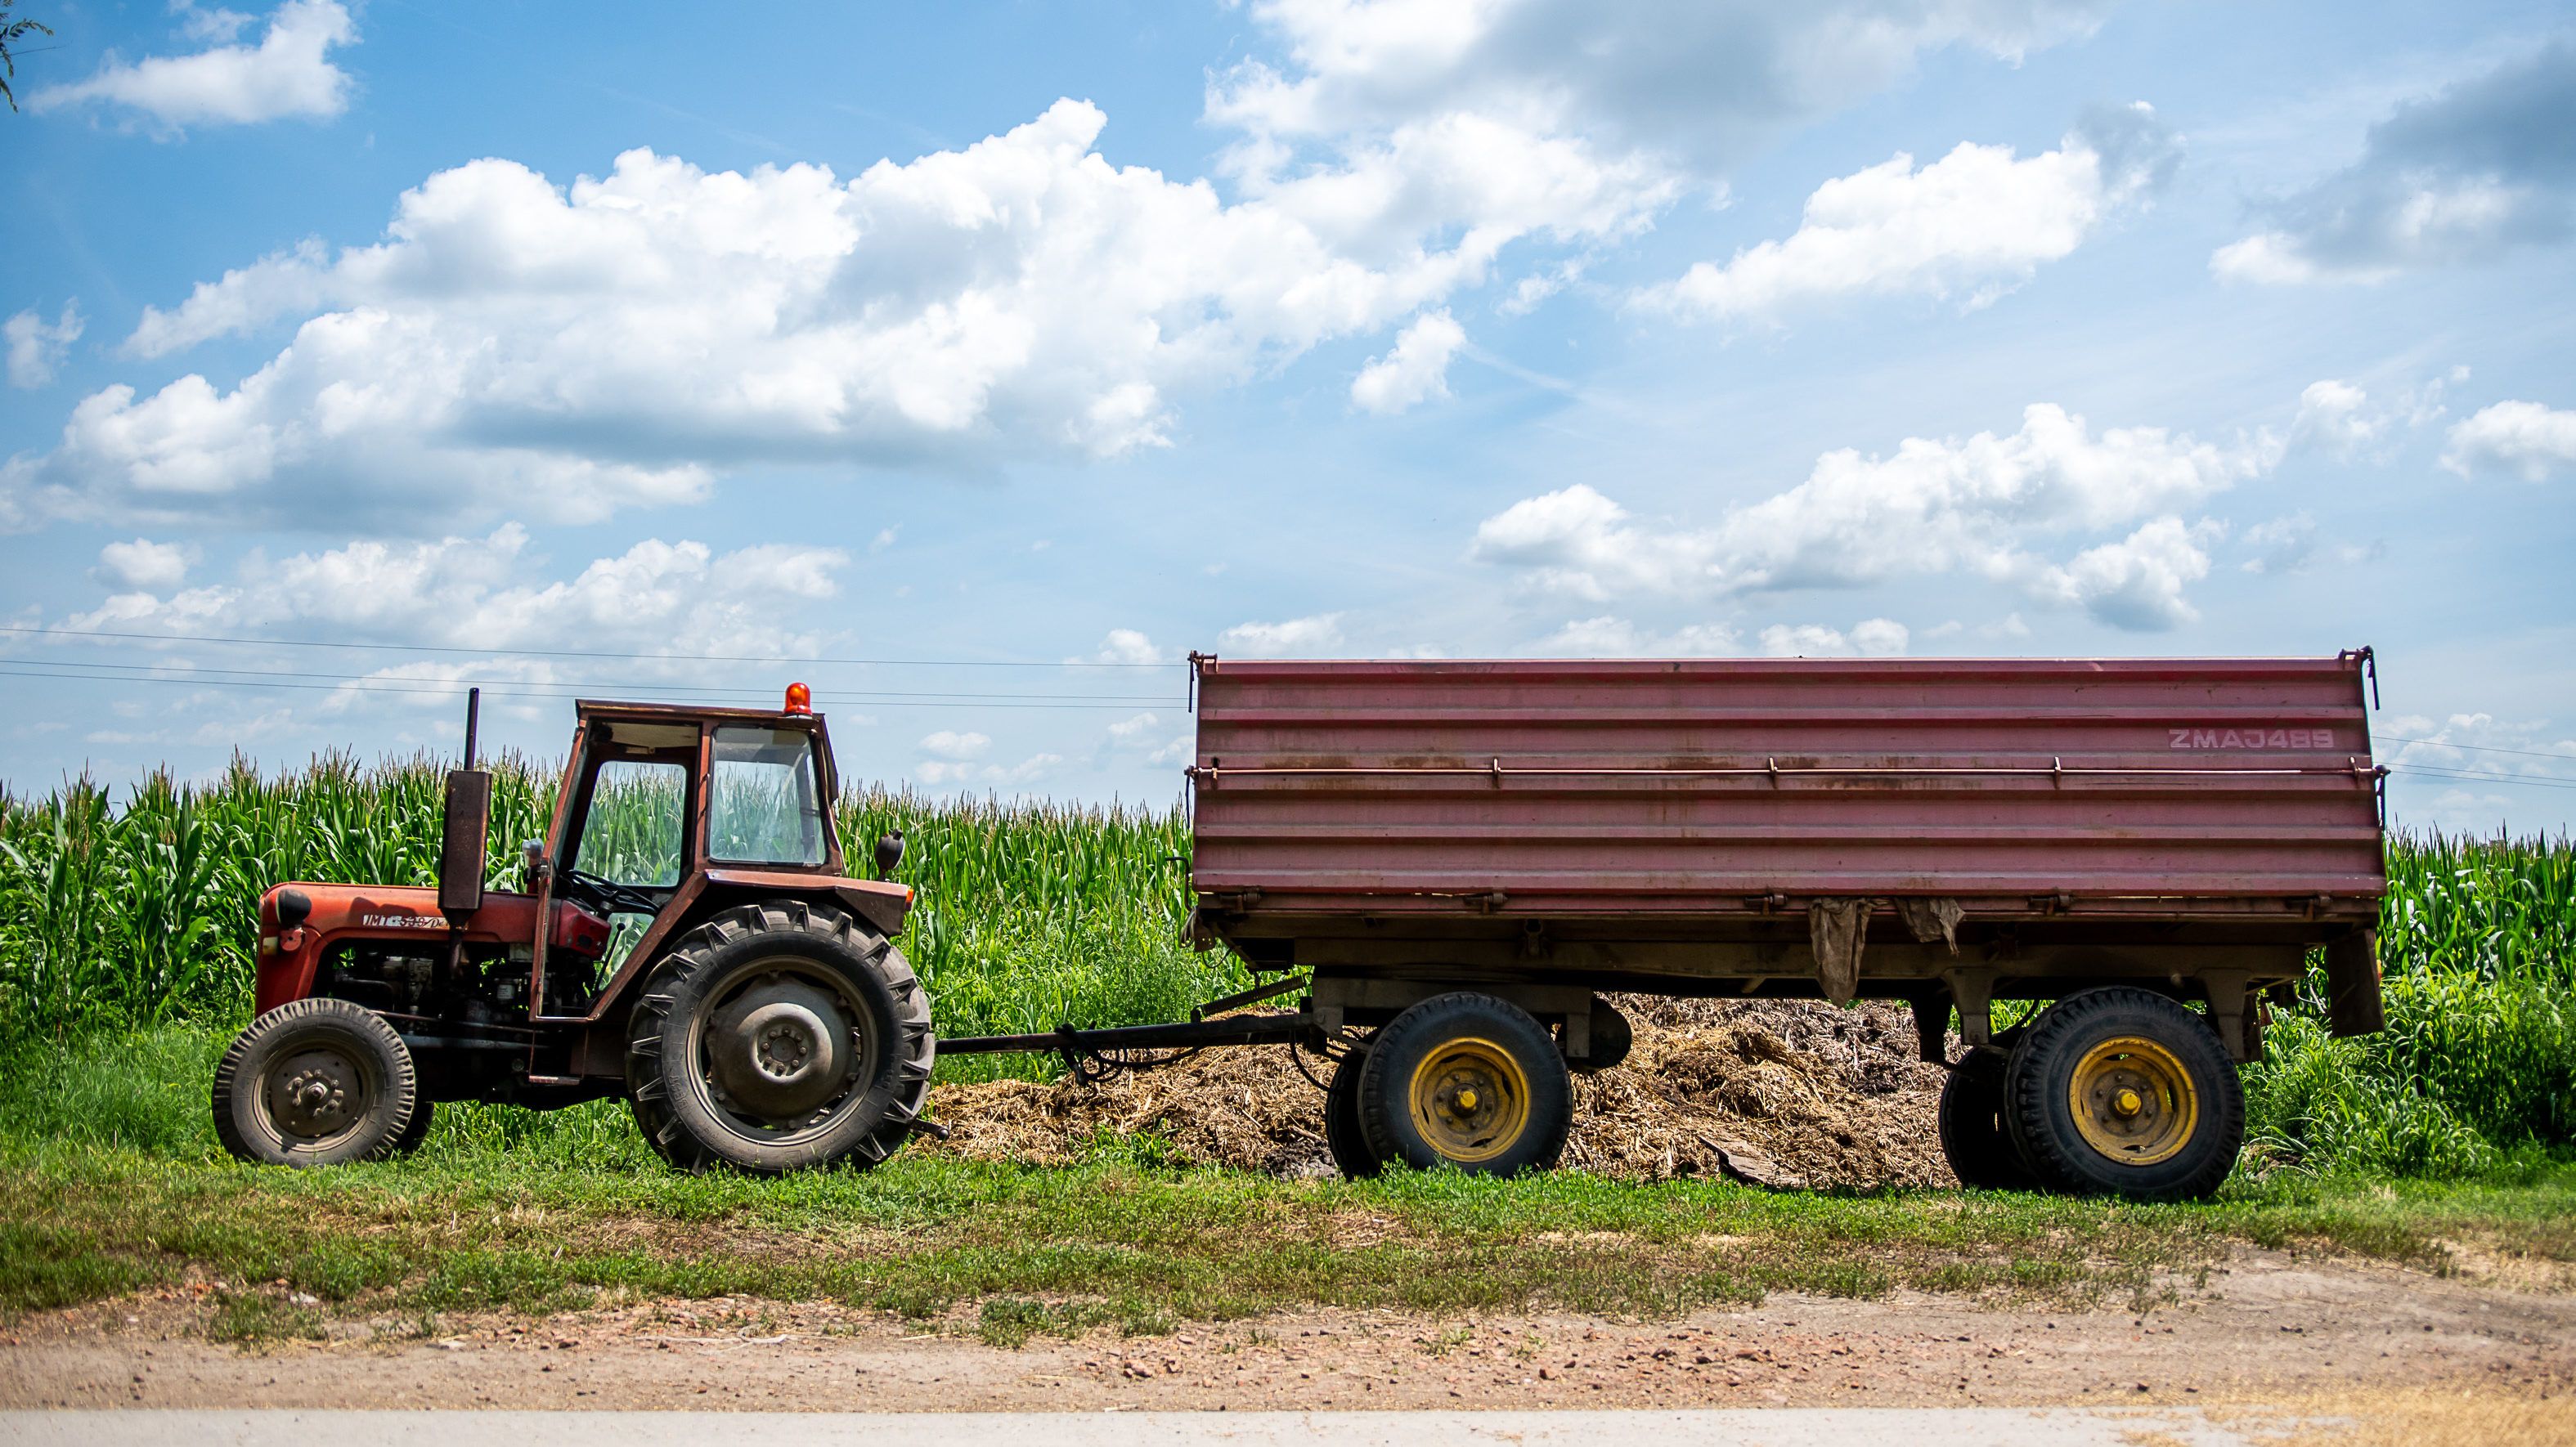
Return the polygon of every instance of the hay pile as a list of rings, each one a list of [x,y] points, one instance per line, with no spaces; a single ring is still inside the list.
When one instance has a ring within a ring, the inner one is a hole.
[[[1619,1003],[1636,1024],[1636,1046],[1624,1066],[1576,1080],[1576,1119],[1563,1164],[1630,1181],[1726,1175],[1770,1185],[1822,1188],[1950,1184],[1933,1125],[1943,1070],[1916,1060],[1912,1018],[1900,1007],[1868,1005],[1849,1011],[1800,1002],[1714,1002],[1623,996]],[[923,1138],[915,1146],[975,1158],[1063,1165],[1104,1134],[1152,1137],[1165,1159],[1304,1178],[1333,1174],[1322,1135],[1322,1096],[1299,1075],[1285,1048],[1215,1050],[1165,1070],[1116,1076],[1100,1086],[1012,1081],[945,1086],[934,1091],[932,1116],[952,1133],[944,1144]]]

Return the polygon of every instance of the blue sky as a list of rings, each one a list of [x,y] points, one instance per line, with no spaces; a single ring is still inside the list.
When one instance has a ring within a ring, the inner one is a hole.
[[[2576,21],[2563,6],[2153,5],[2034,0],[1668,6],[1513,0],[683,9],[291,1],[275,7],[37,2],[1,135],[8,185],[0,459],[0,776],[18,789],[257,760],[454,747],[461,681],[486,683],[489,734],[538,755],[560,749],[575,694],[765,699],[803,677],[832,713],[845,774],[930,788],[1166,802],[1178,789],[1186,650],[1242,655],[2267,654],[2378,648],[2398,818],[2423,825],[2563,829],[2576,809],[2576,507]]]

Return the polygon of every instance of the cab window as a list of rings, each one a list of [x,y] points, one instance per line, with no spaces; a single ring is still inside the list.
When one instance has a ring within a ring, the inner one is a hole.
[[[600,764],[592,790],[589,808],[571,866],[622,885],[647,888],[676,886],[682,865],[686,769],[677,763],[618,760]]]
[[[730,723],[715,729],[712,752],[713,770],[708,808],[710,857],[732,862],[820,866],[825,858],[822,808],[811,735],[804,730]]]

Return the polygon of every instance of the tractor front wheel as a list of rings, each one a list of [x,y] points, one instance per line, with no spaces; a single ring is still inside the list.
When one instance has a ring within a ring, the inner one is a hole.
[[[935,1049],[927,993],[894,945],[835,908],[788,899],[736,907],[691,930],[651,972],[631,1017],[627,1071],[634,1116],[657,1151],[683,1170],[725,1165],[760,1174],[849,1161],[864,1166],[879,1163],[908,1136],[927,1098]]]
[[[419,1099],[415,1063],[407,1046],[379,1015],[349,1001],[307,997],[261,1015],[236,1039],[220,1061],[212,1085],[213,1119],[220,1143],[235,1157],[252,1162],[300,1167],[323,1166],[388,1156],[398,1151],[415,1114],[428,1111]]]

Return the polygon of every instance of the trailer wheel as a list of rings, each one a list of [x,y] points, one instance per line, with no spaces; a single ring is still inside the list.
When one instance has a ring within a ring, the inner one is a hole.
[[[1939,1140],[1948,1163],[1964,1188],[1989,1190],[2029,1190],[2037,1184],[2011,1136],[2005,1112],[2006,1057],[1980,1049],[1952,1070],[1942,1090],[1937,1116]]]
[[[1568,1061],[1570,1068],[1577,1073],[1593,1074],[1613,1068],[1624,1062],[1633,1049],[1633,1026],[1627,1016],[1606,1000],[1595,995],[1591,1003],[1589,1027],[1589,1051],[1585,1059]]]
[[[2204,1019],[2169,998],[2135,987],[2105,987],[2062,999],[2042,1013],[2012,1052],[2005,1083],[2007,1122],[2024,1159],[2043,1184],[2064,1191],[2158,1200],[2198,1199],[2213,1193],[2233,1168],[2244,1136],[2244,1099],[2236,1068],[2219,1037]]]
[[[1366,1046],[1354,1047],[1336,1066],[1325,1099],[1324,1135],[1332,1161],[1344,1179],[1357,1180],[1374,1178],[1382,1172],[1383,1161],[1369,1146],[1362,1126],[1359,1087],[1367,1054]]]
[[[210,1094],[218,1141],[236,1158],[259,1163],[310,1168],[376,1158],[394,1153],[418,1104],[416,1067],[408,1047],[379,1015],[351,1002],[331,998],[306,998],[283,1005],[257,1018],[228,1048],[215,1073]]]
[[[906,1139],[926,1100],[935,1050],[927,994],[899,950],[837,909],[788,899],[732,908],[691,930],[651,973],[631,1015],[627,1066],[631,1108],[654,1149],[683,1170],[725,1165],[760,1174],[849,1161],[865,1167],[879,1162]]]
[[[1561,1154],[1571,1125],[1572,1097],[1569,1068],[1549,1031],[1521,1008],[1493,996],[1461,991],[1433,997],[1404,1010],[1374,1038],[1359,1080],[1359,1116],[1367,1144],[1380,1159],[1426,1169],[1446,1164],[1477,1174],[1506,1175],[1553,1166]]]

